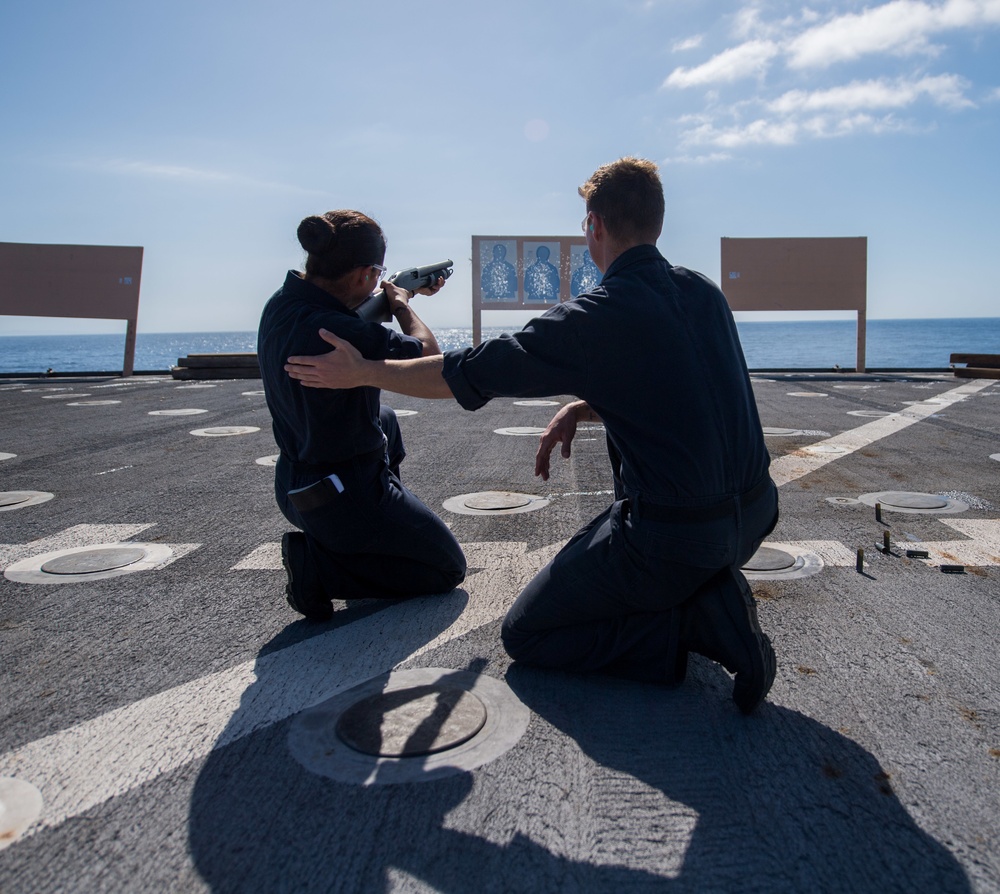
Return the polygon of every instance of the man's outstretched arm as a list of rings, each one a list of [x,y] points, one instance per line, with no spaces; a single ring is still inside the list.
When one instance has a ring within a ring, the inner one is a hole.
[[[332,352],[320,355],[289,357],[284,368],[288,375],[307,387],[341,389],[369,386],[421,398],[452,398],[452,392],[442,375],[444,358],[441,354],[405,360],[367,360],[348,342],[339,338],[325,329],[320,329],[320,336],[335,348]]]

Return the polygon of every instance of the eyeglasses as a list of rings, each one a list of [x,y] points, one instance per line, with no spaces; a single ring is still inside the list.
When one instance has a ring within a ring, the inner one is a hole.
[[[377,279],[380,280],[386,276],[387,272],[387,267],[383,265],[379,264],[370,264],[371,267],[378,271]]]
[[[586,234],[587,230],[588,221],[590,216],[589,210],[583,219],[581,223],[581,229],[584,234]]]

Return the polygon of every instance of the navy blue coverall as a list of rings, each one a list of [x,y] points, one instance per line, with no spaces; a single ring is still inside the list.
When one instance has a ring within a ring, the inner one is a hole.
[[[279,507],[290,523],[305,532],[310,562],[315,563],[330,599],[403,598],[449,592],[465,578],[466,560],[459,544],[442,520],[401,484],[398,468],[406,453],[394,411],[380,405],[380,390],[369,387],[339,390],[305,388],[283,371],[288,356],[325,353],[330,348],[317,333],[322,327],[351,342],[367,359],[407,359],[421,356],[422,342],[375,323],[361,320],[356,313],[294,271],[289,271],[282,287],[269,300],[262,313],[258,336],[258,355],[267,403],[280,452],[275,471],[275,495]],[[316,482],[332,473],[338,475],[344,490],[324,506],[300,512],[290,503],[287,492]]]
[[[777,522],[777,493],[768,473],[770,461],[735,324],[722,291],[704,276],[669,264],[652,244],[631,248],[614,260],[597,287],[531,321],[522,331],[445,355],[444,376],[460,405],[473,411],[498,396],[535,397],[570,394],[586,401],[604,422],[615,476],[615,502],[574,536],[525,589],[505,617],[502,634],[509,655],[535,665],[585,671],[597,670],[646,681],[675,683],[678,618],[673,609],[707,587],[747,587],[740,570]]]

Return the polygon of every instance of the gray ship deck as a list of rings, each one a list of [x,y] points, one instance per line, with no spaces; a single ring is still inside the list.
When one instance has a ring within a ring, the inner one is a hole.
[[[781,520],[751,581],[780,663],[769,702],[747,719],[730,702],[731,678],[718,666],[693,656],[685,684],[672,689],[512,667],[499,643],[500,619],[520,588],[571,534],[611,499],[602,427],[584,426],[569,462],[557,457],[548,483],[532,477],[536,438],[496,430],[544,426],[554,408],[498,399],[473,415],[450,403],[383,396],[398,411],[409,454],[402,471],[407,484],[446,519],[466,550],[471,570],[461,590],[402,603],[340,602],[328,624],[302,621],[285,605],[278,542],[287,525],[274,505],[269,457],[276,452],[259,381],[181,384],[167,377],[0,381],[0,693],[0,829],[12,829],[0,854],[1,891],[589,891],[1000,891],[1000,692],[996,638],[1000,613],[1000,382],[917,374],[756,374],[755,389],[781,495]],[[468,742],[424,758],[352,759],[337,742],[306,755],[338,696],[391,671],[393,680],[490,678],[500,694],[482,693],[487,725]],[[523,511],[454,512],[445,501],[486,490],[528,495]],[[106,570],[87,570],[83,559],[111,543]],[[23,831],[15,820],[20,809],[38,817]],[[665,425],[670,423],[670,384],[663,391]],[[203,411],[192,415],[150,415],[180,408]]]

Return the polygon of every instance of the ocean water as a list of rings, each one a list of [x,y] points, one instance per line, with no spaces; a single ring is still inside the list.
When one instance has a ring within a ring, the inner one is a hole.
[[[1000,353],[1000,317],[920,320],[868,320],[866,340],[866,366],[870,369],[947,369],[951,353]],[[856,323],[851,320],[835,321],[769,322],[739,322],[738,330],[749,368],[753,369],[854,369],[856,364]],[[55,372],[111,372],[123,369],[124,335],[47,335],[43,336],[0,336],[0,374]],[[167,371],[181,357],[193,353],[255,352],[256,332],[171,333],[138,333],[136,340],[135,371]],[[438,328],[434,331],[443,350],[472,345],[472,328]],[[483,327],[484,338],[510,331],[501,327]]]

